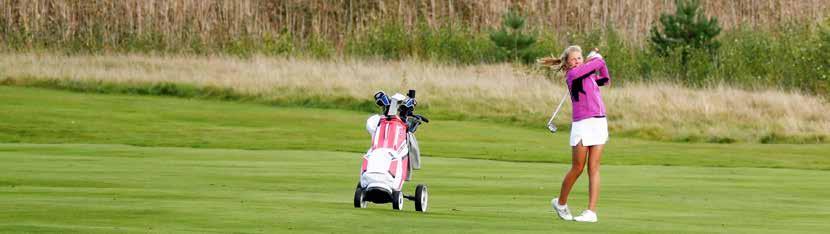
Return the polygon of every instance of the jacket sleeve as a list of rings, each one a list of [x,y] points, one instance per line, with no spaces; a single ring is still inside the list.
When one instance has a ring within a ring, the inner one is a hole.
[[[603,65],[599,70],[599,74],[596,78],[596,81],[599,86],[605,86],[605,85],[610,83],[611,78],[607,67],[603,61]]]
[[[600,74],[597,78],[594,78],[598,80],[601,79],[606,78],[610,79],[606,65],[602,58],[594,58],[578,67],[574,68],[567,72],[567,81],[570,82],[577,78],[583,77],[599,70]]]

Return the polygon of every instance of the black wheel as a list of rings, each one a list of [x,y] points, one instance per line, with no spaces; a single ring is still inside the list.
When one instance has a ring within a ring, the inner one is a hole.
[[[396,191],[392,193],[392,205],[394,210],[402,210],[404,200],[403,193],[399,191]]]
[[[416,211],[425,212],[427,212],[428,204],[428,193],[427,186],[423,184],[419,184],[416,188],[415,197],[415,207]]]
[[[360,183],[358,181],[358,183],[355,190],[354,199],[354,207],[357,208],[366,208],[367,206],[367,201],[363,198],[365,198],[365,191],[360,187]]]

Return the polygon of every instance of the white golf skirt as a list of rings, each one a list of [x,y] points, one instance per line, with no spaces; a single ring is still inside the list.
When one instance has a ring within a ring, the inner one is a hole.
[[[607,121],[605,117],[597,118],[595,117],[582,120],[572,123],[570,139],[570,146],[576,146],[581,141],[583,146],[601,145],[606,143],[609,137],[608,132]]]

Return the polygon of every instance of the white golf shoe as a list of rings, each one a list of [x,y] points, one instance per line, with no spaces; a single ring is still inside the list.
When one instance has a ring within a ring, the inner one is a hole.
[[[553,199],[552,199],[551,203],[553,208],[557,213],[560,218],[567,221],[573,220],[573,217],[567,205],[567,204],[559,206],[558,201],[558,197]]]
[[[573,218],[575,219],[572,220],[579,222],[596,222],[598,221],[597,214],[594,212],[590,210],[585,210],[578,216]]]

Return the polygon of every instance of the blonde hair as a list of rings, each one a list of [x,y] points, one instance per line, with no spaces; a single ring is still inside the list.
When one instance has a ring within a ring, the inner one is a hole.
[[[552,55],[548,57],[537,59],[537,64],[541,66],[546,66],[558,71],[568,70],[569,68],[567,62],[571,53],[576,52],[582,52],[581,46],[575,45],[571,45],[564,49],[563,53],[559,57],[555,57]]]

